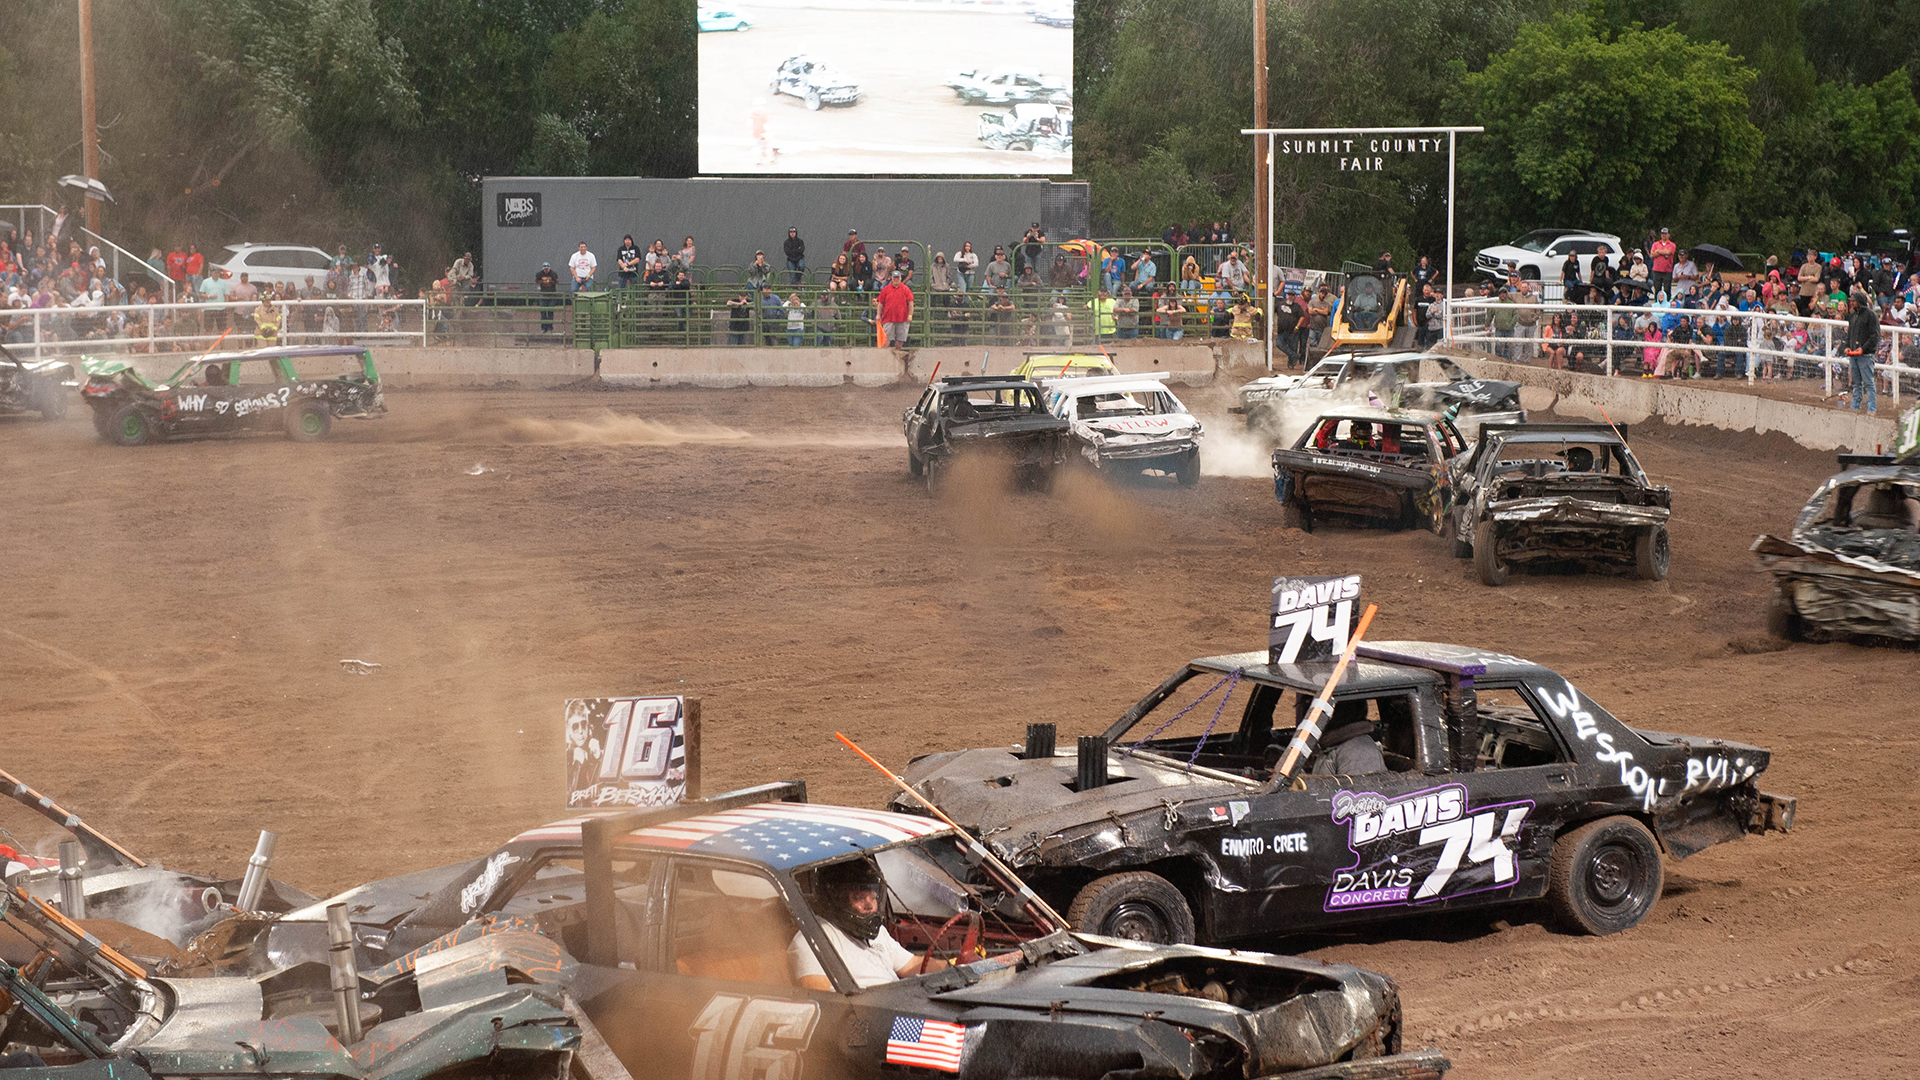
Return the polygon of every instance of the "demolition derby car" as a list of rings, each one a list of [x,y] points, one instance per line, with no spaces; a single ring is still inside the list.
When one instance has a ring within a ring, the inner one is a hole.
[[[1626,428],[1607,424],[1488,424],[1456,482],[1449,526],[1456,558],[1473,558],[1482,583],[1495,587],[1507,583],[1510,563],[1594,562],[1630,565],[1642,580],[1664,580],[1670,564],[1670,488],[1651,484],[1627,446]]]
[[[73,388],[79,385],[73,364],[67,360],[56,358],[25,361],[0,344],[0,413],[37,411],[46,420],[58,420],[65,416]]]
[[[387,412],[381,382],[370,350],[356,346],[309,345],[270,347],[241,352],[205,354],[192,360],[159,382],[152,382],[125,360],[85,357],[81,365],[90,377],[81,390],[100,436],[118,445],[136,446],[167,438],[279,430],[295,441],[314,441],[328,436],[335,418],[374,418]]]
[[[902,414],[909,470],[914,477],[924,477],[929,493],[936,493],[956,459],[971,454],[991,454],[1015,470],[1017,478],[1042,489],[1050,487],[1055,470],[1063,459],[1069,434],[1067,421],[1051,415],[1041,403],[1039,386],[1030,381],[1002,376],[948,376],[928,386],[917,403]]]
[[[1073,446],[1084,460],[1102,471],[1137,470],[1142,472],[1158,470],[1176,479],[1181,486],[1192,486],[1199,480],[1201,424],[1166,387],[1167,373],[1148,376],[1120,375],[1051,379],[1042,386],[1047,411],[1069,422]]]
[[[1774,577],[1775,592],[1768,618],[1770,630],[1788,640],[1837,637],[1920,641],[1920,454],[1909,454],[1901,465],[1888,455],[1841,455],[1844,470],[1817,488],[1786,538],[1761,535],[1751,548]],[[1920,409],[1902,419],[1910,426],[1920,422]]]
[[[80,816],[6,772],[0,770],[0,791],[48,822],[45,839],[33,852],[0,843],[0,864],[7,884],[23,896],[58,902],[77,918],[92,917],[118,921],[176,946],[185,946],[194,936],[242,910],[264,914],[280,913],[315,902],[310,894],[267,876],[269,853],[250,862],[247,878],[231,879],[165,868],[156,861],[144,860],[88,824]],[[55,851],[70,842],[66,874]]]
[[[1297,526],[1311,533],[1317,520],[1329,516],[1392,528],[1427,528],[1439,534],[1445,528],[1457,473],[1470,447],[1457,428],[1441,414],[1426,411],[1349,408],[1325,412],[1290,446],[1273,451],[1276,497]]]
[[[1713,844],[1792,825],[1796,802],[1757,789],[1771,755],[1751,745],[1630,728],[1550,669],[1513,656],[1454,645],[1390,640],[1364,644],[1336,690],[1308,770],[1286,778],[1276,768],[1332,670],[1332,662],[1272,664],[1264,651],[1204,658],[1183,665],[1099,736],[1082,736],[1076,753],[1054,754],[1052,725],[1032,725],[1025,746],[929,754],[909,764],[906,782],[1017,869],[1081,931],[1160,942],[1223,941],[1332,927],[1427,911],[1503,905],[1544,895],[1569,926],[1597,935],[1626,930],[1647,918],[1661,895],[1664,859],[1682,859]]]
[[[824,105],[854,105],[861,96],[858,85],[823,62],[803,55],[789,58],[778,66],[770,82],[770,90],[776,95],[784,94],[801,99],[809,111],[816,111]]]
[[[487,856],[438,871],[437,885],[415,875],[362,887],[334,899],[352,912],[362,965],[386,964],[362,977],[377,984],[411,963],[430,964],[442,942],[469,936],[464,948],[534,922],[585,963],[560,977],[632,1076],[888,1076],[915,1069],[961,1076],[1251,1078],[1300,1072],[1313,1077],[1437,1077],[1448,1065],[1436,1051],[1402,1052],[1398,991],[1386,977],[1344,965],[1192,947],[1153,947],[1075,935],[1016,878],[993,871],[962,836],[931,818],[806,803],[803,783],[769,785],[673,807],[567,820],[523,834]],[[324,922],[303,911],[271,928],[273,968],[325,954]]]
[[[351,975],[317,963],[256,978],[158,976],[45,902],[5,885],[0,896],[0,1075],[46,1080],[165,1080],[260,1075],[341,1078],[345,1080],[449,1080],[480,1075],[532,1080],[565,1077],[581,1035],[555,987],[535,985],[526,972],[560,958],[559,948],[529,933],[516,951],[506,936],[446,951],[364,992]]]
[[[1038,103],[1022,103],[1014,106],[1011,112],[985,111],[980,114],[976,127],[976,138],[990,149],[1061,154],[1071,152],[1073,123],[1071,110],[1060,106]]]
[[[1303,375],[1274,374],[1255,379],[1239,388],[1241,404],[1229,411],[1243,413],[1248,427],[1287,437],[1293,434],[1284,418],[1291,411],[1299,424],[1337,401],[1361,405],[1370,393],[1387,407],[1451,411],[1457,425],[1473,437],[1481,424],[1525,422],[1526,416],[1519,401],[1519,383],[1476,379],[1449,356],[1435,353],[1401,352],[1362,354],[1348,352],[1325,356]],[[1421,379],[1423,365],[1435,366],[1442,378],[1436,382]]]
[[[1047,75],[1015,72],[995,72],[967,71],[953,75],[945,83],[963,103],[971,105],[990,104],[1000,105],[1031,103],[1071,104],[1072,88],[1070,80]]]

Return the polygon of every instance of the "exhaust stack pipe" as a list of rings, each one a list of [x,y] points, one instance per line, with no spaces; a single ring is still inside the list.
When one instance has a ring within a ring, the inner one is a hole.
[[[364,1034],[360,1022],[358,977],[355,966],[352,934],[345,903],[329,904],[326,910],[329,944],[330,983],[337,1009],[341,1041],[348,1046],[359,1042]]]
[[[1053,723],[1033,723],[1028,725],[1026,739],[1021,756],[1026,759],[1049,759],[1054,757],[1056,753],[1057,728]]]
[[[269,869],[277,841],[277,833],[261,830],[255,851],[248,861],[248,866],[240,886],[235,906],[238,911],[256,911],[267,881]]]
[[[80,845],[77,841],[64,841],[59,844],[60,869],[59,873],[60,893],[62,913],[69,919],[80,920],[88,918],[87,902],[83,882],[83,858]]]
[[[1108,744],[1103,735],[1083,735],[1078,738],[1077,782],[1076,791],[1086,791],[1104,787],[1108,782]]]

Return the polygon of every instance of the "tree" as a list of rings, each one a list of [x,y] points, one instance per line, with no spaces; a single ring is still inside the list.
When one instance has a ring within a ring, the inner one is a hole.
[[[1462,176],[1475,197],[1467,204],[1474,234],[1500,236],[1543,226],[1586,227],[1634,235],[1655,220],[1697,234],[1732,234],[1734,195],[1755,171],[1763,140],[1748,116],[1752,71],[1736,62],[1723,44],[1695,42],[1674,29],[1627,29],[1608,41],[1585,16],[1567,16],[1523,27],[1514,46],[1463,80],[1454,108],[1489,129],[1463,153]]]

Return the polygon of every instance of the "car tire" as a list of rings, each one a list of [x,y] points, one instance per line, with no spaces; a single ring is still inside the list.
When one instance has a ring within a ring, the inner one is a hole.
[[[734,32],[744,32],[749,29],[750,24],[742,22],[738,24],[733,28]]]
[[[1309,534],[1313,532],[1313,521],[1310,508],[1290,503],[1282,503],[1283,515],[1283,527],[1296,528]]]
[[[1010,143],[1008,148],[1010,151],[1029,152],[1033,149],[1033,142],[1023,140]]]
[[[301,403],[288,413],[285,424],[287,437],[296,442],[311,442],[323,439],[330,433],[332,415],[321,402],[307,401]]]
[[[935,460],[930,459],[923,463],[923,480],[928,496],[932,498],[938,498],[941,494],[945,484],[947,466]]]
[[[925,469],[925,465],[921,460],[910,448],[907,453],[908,465],[910,476],[915,477],[921,477]]]
[[[1523,266],[1519,268],[1519,275],[1523,281],[1536,281],[1540,280],[1540,272],[1537,267],[1527,266]]]
[[[122,406],[114,412],[105,427],[105,436],[117,445],[129,447],[144,445],[154,441],[157,435],[152,419],[139,404],[130,403]]]
[[[1560,837],[1553,848],[1549,873],[1549,898],[1557,915],[1569,926],[1599,937],[1623,931],[1641,923],[1658,901],[1665,878],[1660,849],[1652,833],[1639,820],[1616,815],[1588,823]]]
[[[806,108],[810,111],[817,111],[821,108],[823,103],[820,95],[817,91],[809,90],[804,99]]]
[[[91,420],[97,434],[104,440],[111,441],[111,425],[112,413],[97,407],[91,410]]]
[[[1664,580],[1667,576],[1670,564],[1670,540],[1665,526],[1654,526],[1641,531],[1635,542],[1636,575],[1643,580],[1657,581]]]
[[[1455,513],[1448,516],[1447,523],[1447,535],[1451,543],[1451,553],[1454,559],[1472,559],[1475,550],[1471,539],[1462,536],[1459,515]]]
[[[1766,618],[1767,631],[1774,636],[1790,642],[1805,640],[1805,631],[1803,622],[1789,598],[1776,592],[1769,600]]]
[[[1079,890],[1066,913],[1071,927],[1084,932],[1157,944],[1183,944],[1195,941],[1195,921],[1185,898],[1172,883],[1151,872],[1128,872],[1100,877]]]
[[[1473,555],[1478,575],[1483,584],[1493,587],[1500,587],[1508,582],[1509,566],[1498,558],[1497,541],[1492,522],[1482,522],[1476,528],[1473,543]]]
[[[1198,483],[1201,473],[1200,450],[1196,447],[1184,453],[1175,461],[1172,471],[1179,486],[1192,487]]]
[[[68,409],[68,398],[57,386],[43,391],[37,404],[38,410],[45,421],[58,421],[66,416]]]

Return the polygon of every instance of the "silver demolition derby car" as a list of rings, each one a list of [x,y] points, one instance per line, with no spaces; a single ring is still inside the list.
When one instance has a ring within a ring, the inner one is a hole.
[[[1120,375],[1055,379],[1044,382],[1044,400],[1050,413],[1069,422],[1072,445],[1087,462],[1102,471],[1135,470],[1159,470],[1175,478],[1181,486],[1193,486],[1199,479],[1201,423],[1166,387],[1167,374],[1150,375]]]

